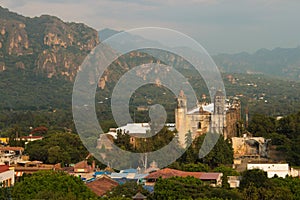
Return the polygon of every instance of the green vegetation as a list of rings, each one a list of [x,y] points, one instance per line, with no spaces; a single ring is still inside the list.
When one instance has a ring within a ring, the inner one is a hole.
[[[12,199],[39,199],[64,200],[66,199],[71,200],[80,199],[84,200],[93,199],[97,199],[95,195],[85,185],[80,179],[80,178],[66,174],[67,173],[56,171],[43,171],[32,174],[32,175],[24,178],[23,182],[17,182],[12,190]]]
[[[97,32],[83,24],[65,23],[58,18],[45,15],[40,17],[28,18],[18,15],[0,7],[0,22],[6,32],[0,35],[1,48],[0,53],[0,92],[1,96],[0,107],[0,137],[10,137],[10,146],[24,146],[31,160],[38,160],[52,164],[56,163],[69,164],[83,160],[88,154],[78,135],[71,133],[76,132],[71,112],[72,86],[79,66],[85,57],[98,42]],[[251,121],[248,130],[254,135],[272,139],[273,143],[291,165],[300,166],[300,111],[300,99],[299,64],[299,48],[290,50],[278,49],[271,51],[261,50],[253,55],[241,54],[232,56],[229,60],[223,55],[216,58],[220,65],[229,72],[235,71],[244,72],[239,66],[256,73],[252,74],[231,74],[231,81],[227,74],[223,74],[227,96],[239,95],[242,105],[242,117],[248,108]],[[243,178],[239,189],[230,189],[227,183],[227,175],[240,175],[230,167],[233,161],[233,152],[230,142],[221,137],[210,153],[206,157],[199,159],[199,151],[203,143],[205,134],[195,140],[182,157],[168,167],[186,171],[212,171],[224,173],[222,187],[213,188],[192,177],[182,178],[159,179],[156,185],[154,194],[150,194],[134,183],[126,183],[115,188],[107,194],[107,199],[128,199],[140,191],[151,199],[249,199],[253,200],[270,199],[300,199],[300,179],[288,177],[286,179],[278,178],[268,179],[265,173],[259,170],[247,171],[241,174]],[[80,179],[61,172],[47,171],[34,174],[23,179],[12,188],[0,188],[0,199],[96,199],[95,195],[86,187]],[[98,88],[95,99],[97,116],[104,131],[116,126],[110,108],[110,99],[114,86],[123,74],[134,67],[147,63],[154,63],[159,61],[146,53],[132,52],[130,54],[122,56],[110,66],[105,75],[107,80],[104,88]],[[163,105],[168,115],[167,122],[174,122],[174,110],[176,106],[176,95],[166,88],[157,84],[150,84],[137,89],[131,96],[129,109],[134,122],[149,122],[147,107],[156,104]],[[122,149],[134,152],[147,152],[156,150],[170,143],[172,139],[177,137],[177,133],[164,128],[156,135],[146,139],[136,139],[134,146],[130,142],[130,137],[119,133],[115,142]],[[200,101],[205,100],[200,98],[202,94],[210,95],[203,80],[188,63],[173,55],[168,55],[162,52],[159,58],[168,58],[176,69],[185,76],[193,87]],[[28,143],[16,140],[17,137],[28,135],[32,128],[46,126],[48,131],[39,133],[45,139]],[[294,81],[265,76],[256,72],[261,72],[286,78],[293,78]],[[20,42],[9,49],[9,41],[13,41],[16,36],[21,37]],[[187,133],[186,138],[187,143],[191,142],[191,133]],[[121,163],[130,157],[124,157],[116,161]],[[163,155],[156,161],[160,163],[165,159]],[[285,116],[277,121],[276,116]],[[251,62],[239,62],[243,59]],[[283,70],[282,66],[290,66]],[[285,59],[290,54],[291,59]],[[181,151],[175,147],[174,151]],[[204,101],[210,101],[209,97]],[[95,137],[91,142],[95,143]]]
[[[113,188],[111,191],[107,192],[107,193],[105,196],[107,197],[102,199],[106,199],[122,198],[126,199],[126,198],[130,199],[139,192],[141,192],[143,195],[148,196],[151,194],[140,185],[136,185],[138,184],[135,182],[127,182],[123,184]]]
[[[204,164],[207,164],[210,168],[214,168],[219,166],[223,164],[224,165],[231,165],[233,162],[233,150],[230,143],[229,144],[229,140],[224,140],[224,136],[220,136],[216,144],[210,152],[203,158],[199,159],[199,151],[203,143],[204,139],[206,136],[206,134],[204,134],[195,139],[193,143],[178,161],[184,163],[188,164],[191,163],[196,163],[200,162]]]
[[[223,199],[242,200],[281,199],[299,199],[300,189],[300,179],[288,177],[284,179],[282,178],[276,178],[268,179],[265,172],[258,170],[253,170],[249,171],[245,171],[242,175],[241,187],[237,189],[223,188],[216,188],[210,187],[206,185],[199,180],[192,177],[183,178],[179,177],[175,177],[167,179],[159,179],[155,186],[155,191],[153,195],[154,199]]]
[[[76,163],[83,160],[88,154],[88,152],[83,145],[78,135],[70,133],[61,133],[58,132],[47,135],[43,140],[34,141],[27,144],[26,152],[29,156],[31,160],[37,160],[52,164],[60,163],[67,164]]]
[[[216,199],[214,198],[223,199],[242,199],[242,195],[236,190],[230,190],[219,188],[214,188],[209,186],[205,184],[200,180],[193,177],[182,178],[180,177],[175,177],[167,179],[160,179],[156,182],[154,190],[154,199],[162,199],[160,200],[169,199],[188,199],[186,200],[193,199]]]
[[[268,179],[266,173],[262,171],[258,170],[249,170],[251,171],[246,171],[242,174],[243,178],[241,182],[240,189],[244,195],[244,199],[258,200],[261,199],[299,199],[300,189],[300,182],[299,178],[294,178],[288,177],[284,179],[282,178],[276,178]]]
[[[248,130],[255,136],[262,136],[266,138],[270,138],[272,141],[272,145],[275,145],[277,150],[281,151],[282,155],[286,158],[287,162],[291,165],[300,166],[300,150],[299,146],[300,138],[299,131],[300,133],[300,112],[297,113],[292,114],[277,120],[272,117],[264,116],[266,115],[256,114],[254,115],[249,125]]]

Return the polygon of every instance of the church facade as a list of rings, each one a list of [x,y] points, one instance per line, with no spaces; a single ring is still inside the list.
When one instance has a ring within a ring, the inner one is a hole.
[[[181,91],[178,97],[177,102],[177,107],[175,111],[175,120],[176,128],[178,132],[178,136],[180,144],[185,148],[186,133],[191,132],[193,138],[209,132],[219,133],[223,135],[225,139],[234,137],[238,135],[238,125],[241,118],[241,105],[239,99],[235,97],[229,100],[225,99],[225,95],[221,91],[217,91],[215,95],[212,103],[200,103],[194,108],[188,111],[187,104],[187,99],[183,91]]]

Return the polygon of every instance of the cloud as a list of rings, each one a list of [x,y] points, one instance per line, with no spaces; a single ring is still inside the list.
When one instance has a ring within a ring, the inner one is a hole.
[[[109,28],[125,30],[127,29],[145,26],[158,26],[175,29],[181,31],[206,44],[205,46],[213,51],[221,52],[234,51],[253,51],[262,47],[270,48],[277,47],[274,45],[279,45],[278,41],[281,41],[280,45],[299,44],[298,36],[300,32],[300,27],[295,25],[300,17],[299,9],[300,7],[300,1],[296,0],[191,0],[164,0],[88,0],[84,1],[78,0],[2,0],[1,5],[26,16],[38,16],[42,14],[48,14],[57,16],[67,21],[71,21],[82,22],[96,29]]]

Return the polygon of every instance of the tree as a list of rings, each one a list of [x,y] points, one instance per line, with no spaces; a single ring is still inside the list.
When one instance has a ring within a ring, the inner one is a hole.
[[[140,185],[139,185],[135,182],[127,182],[123,184],[113,188],[111,191],[107,192],[106,196],[110,199],[113,198],[130,198],[136,194],[136,193],[141,192],[143,195],[148,196],[151,194],[146,190]]]
[[[270,117],[260,114],[255,114],[252,118],[251,123],[250,121],[248,129],[254,136],[258,136],[267,137],[272,133],[275,132],[276,128],[276,121],[274,118]]]
[[[196,163],[186,163],[188,164],[183,163],[175,162],[170,165],[167,167],[174,169],[185,171],[196,172],[208,172],[210,169],[208,165],[207,164],[199,163],[200,162]]]
[[[11,199],[11,189],[13,188],[9,187],[11,188],[7,187],[4,187],[6,188],[2,187],[2,183],[0,186],[0,200],[4,200]]]
[[[206,197],[204,196],[201,190],[201,186],[203,185],[202,181],[193,177],[181,178],[183,177],[171,177],[173,178],[163,179],[159,178],[156,183],[154,187],[154,199],[193,199],[202,197]]]
[[[241,195],[238,191],[221,188],[217,188],[211,187],[205,184],[199,179],[192,177],[185,177],[187,178],[179,177],[174,177],[166,179],[158,179],[154,187],[154,192],[153,199],[200,199],[233,199],[237,200],[242,199]]]
[[[232,146],[229,141],[230,140],[224,140],[224,136],[220,136],[217,142],[213,148],[204,158],[200,159],[201,162],[207,164],[212,168],[218,167],[219,166],[223,164],[224,165],[232,164],[233,162],[233,151]],[[206,135],[202,135],[197,139],[196,143],[197,155],[203,143],[204,139]]]
[[[35,173],[31,176],[25,177],[23,181],[15,183],[15,185],[12,190],[12,195],[13,199],[42,199],[57,200],[57,199],[61,200],[68,199],[72,200],[81,199],[96,199],[96,195],[88,188],[86,186],[78,177],[72,176],[60,171],[42,171]]]
[[[255,169],[251,170],[248,170],[242,173],[242,177],[243,177],[240,183],[240,188],[242,189],[247,188],[252,185],[253,186],[257,188],[265,186],[265,185],[268,180],[267,175],[267,173],[259,169]]]
[[[48,159],[49,163],[59,163],[63,162],[70,163],[71,159],[69,154],[61,149],[60,146],[52,146],[54,147],[50,147],[48,151]]]
[[[48,163],[54,164],[60,162],[67,164],[76,163],[84,159],[88,155],[88,151],[86,149],[83,145],[78,135],[70,133],[62,133],[57,131],[47,136],[42,140],[34,141],[27,144],[26,152],[29,156],[31,160],[39,160]]]

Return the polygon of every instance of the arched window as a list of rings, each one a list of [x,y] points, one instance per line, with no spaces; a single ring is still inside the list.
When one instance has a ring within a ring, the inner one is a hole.
[[[184,101],[180,100],[180,107],[183,107],[183,102]]]
[[[201,129],[201,125],[202,126],[200,121],[199,123],[198,121],[198,129]]]

